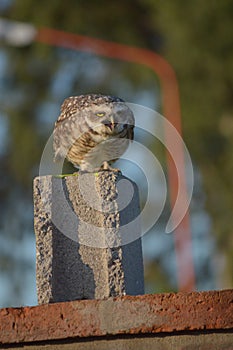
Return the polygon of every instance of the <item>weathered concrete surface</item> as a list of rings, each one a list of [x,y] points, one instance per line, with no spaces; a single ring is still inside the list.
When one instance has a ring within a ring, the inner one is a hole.
[[[125,335],[132,336],[146,334],[153,334],[173,332],[188,332],[193,331],[195,336],[197,331],[209,331],[222,332],[233,329],[233,290],[185,293],[173,293],[137,296],[128,296],[113,298],[106,300],[82,300],[63,303],[47,304],[34,307],[12,308],[0,309],[0,343],[7,344],[56,340],[63,339],[71,340],[75,338],[82,340],[87,337],[116,336]],[[197,349],[190,347],[189,349]]]
[[[63,179],[50,176],[37,177],[34,181],[34,222],[36,238],[37,295],[39,304],[54,302],[68,301],[80,299],[102,299],[114,296],[144,294],[143,264],[140,234],[140,222],[138,216],[140,212],[139,205],[138,190],[134,183],[120,174],[114,172],[104,171],[97,174],[84,174],[77,176],[69,176]]]

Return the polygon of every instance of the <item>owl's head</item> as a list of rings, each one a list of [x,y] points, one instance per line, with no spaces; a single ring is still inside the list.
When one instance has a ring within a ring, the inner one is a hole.
[[[133,128],[134,126],[134,117],[133,113],[127,105],[122,101],[112,102],[107,102],[96,105],[94,103],[92,106],[84,108],[81,113],[82,116],[89,127],[96,132],[103,135],[113,136],[118,134],[122,132],[130,127]]]

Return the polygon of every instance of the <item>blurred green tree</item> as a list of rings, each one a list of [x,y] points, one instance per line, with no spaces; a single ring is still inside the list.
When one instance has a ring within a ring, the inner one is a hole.
[[[195,2],[175,1],[127,0],[120,2],[70,0],[66,2],[49,1],[15,0],[0,10],[5,18],[34,24],[37,28],[44,26],[146,48],[160,53],[170,62],[177,74],[180,85],[183,129],[183,135],[195,165],[200,171],[206,196],[206,208],[214,223],[214,232],[217,239],[218,248],[226,259],[224,272],[219,287],[232,287],[233,266],[231,260],[233,249],[231,218],[231,213],[233,206],[232,189],[233,147],[233,54],[232,1],[224,0],[219,3],[208,0]],[[0,152],[1,162],[1,176],[0,193],[3,204],[1,232],[5,230],[6,221],[12,217],[12,208],[20,214],[12,219],[13,225],[7,226],[13,247],[17,247],[18,237],[31,230],[25,229],[23,222],[32,223],[30,216],[23,220],[22,211],[18,210],[15,201],[29,209],[32,193],[32,179],[38,172],[38,166],[45,142],[50,134],[62,100],[69,95],[92,91],[112,93],[137,104],[139,98],[145,91],[154,95],[154,91],[158,91],[158,103],[149,101],[149,107],[158,109],[159,101],[158,82],[148,69],[132,64],[103,59],[86,54],[35,44],[20,49],[4,46],[0,48],[0,66],[5,66],[0,77],[1,126],[5,123],[8,140]],[[18,266],[21,272],[30,263],[16,259],[7,250],[0,261],[1,268],[8,272]],[[158,285],[153,291],[168,290],[174,288],[161,277],[162,273],[159,269],[157,273]],[[150,282],[153,262],[148,262],[148,274]],[[16,294],[20,294],[17,280],[14,289]]]

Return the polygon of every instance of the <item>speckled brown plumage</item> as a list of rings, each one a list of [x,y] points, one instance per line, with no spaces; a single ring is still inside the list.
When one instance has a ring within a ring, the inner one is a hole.
[[[96,94],[89,94],[87,95],[74,96],[66,99],[61,106],[61,112],[55,125],[54,134],[54,144],[55,160],[61,160],[67,158],[74,166],[79,168],[84,171],[95,171],[103,167],[107,169],[109,163],[117,159],[124,153],[133,137],[134,123],[134,117],[132,112],[122,99],[113,96]]]

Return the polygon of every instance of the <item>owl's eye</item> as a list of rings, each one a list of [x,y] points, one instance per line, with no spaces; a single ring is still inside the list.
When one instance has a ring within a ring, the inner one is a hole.
[[[104,112],[100,112],[95,114],[97,115],[95,116],[101,117],[105,116],[105,113]]]

